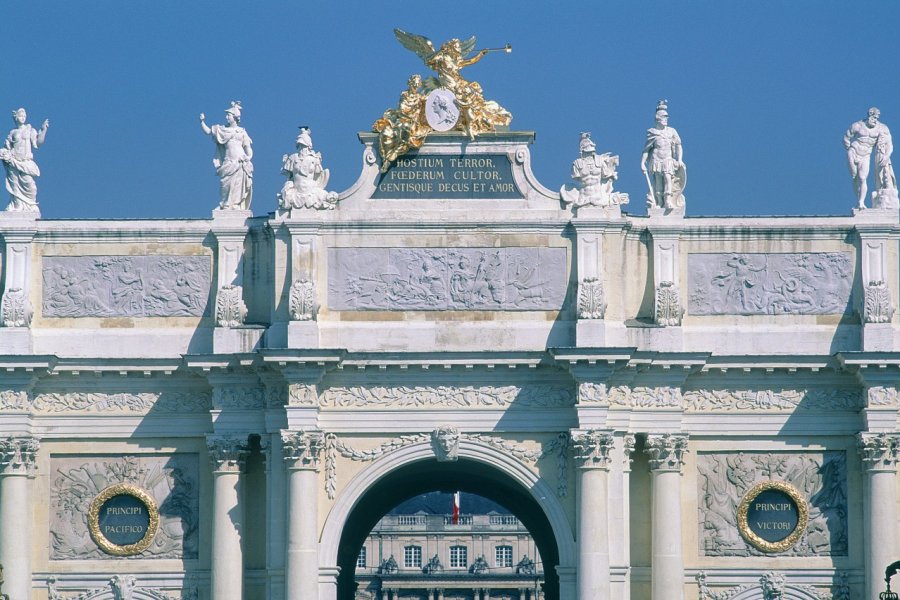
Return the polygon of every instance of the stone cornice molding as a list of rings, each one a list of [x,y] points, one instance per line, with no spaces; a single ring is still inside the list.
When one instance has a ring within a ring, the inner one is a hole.
[[[688,451],[688,434],[649,434],[645,451],[649,455],[650,471],[667,472],[681,472],[684,465],[684,456]]]
[[[862,459],[864,470],[868,472],[896,472],[896,466],[900,456],[900,436],[892,434],[880,433],[876,434],[863,432],[858,435],[858,446]]]
[[[207,447],[214,473],[240,473],[244,468],[249,449],[246,438],[241,439],[233,436],[216,435],[207,437]]]
[[[0,475],[25,475],[33,478],[36,465],[36,456],[40,446],[39,439],[34,437],[7,437],[0,440]]]
[[[572,447],[577,466],[582,469],[598,469],[608,471],[611,463],[611,454],[614,447],[614,439],[611,431],[605,430],[593,429],[589,430],[575,430],[571,432]]]
[[[325,432],[315,430],[305,431],[298,431],[282,430],[281,435],[283,450],[283,457],[289,470],[309,470],[317,472],[320,470],[320,460],[321,454],[325,447]]]

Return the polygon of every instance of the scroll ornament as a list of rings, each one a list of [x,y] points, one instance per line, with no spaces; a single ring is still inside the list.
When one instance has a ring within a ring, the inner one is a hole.
[[[219,289],[216,300],[216,322],[218,327],[238,327],[243,325],[247,313],[247,309],[242,298],[243,295],[242,286],[228,285]]]
[[[29,327],[31,323],[33,315],[33,309],[25,291],[19,288],[14,288],[9,290],[4,294],[0,303],[0,324],[4,327]]]
[[[295,281],[291,286],[289,296],[289,311],[291,320],[296,321],[305,321],[314,320],[316,312],[315,301],[315,290],[313,282],[305,278]]]
[[[891,301],[890,291],[884,281],[872,281],[865,287],[864,302],[864,323],[889,323],[894,313],[895,309]]]
[[[603,319],[605,314],[606,306],[606,300],[602,281],[595,277],[584,278],[579,286],[578,299],[578,317],[581,319]]]
[[[683,312],[680,301],[678,289],[672,281],[662,281],[656,289],[655,318],[657,324],[663,326],[676,326],[680,325]]]

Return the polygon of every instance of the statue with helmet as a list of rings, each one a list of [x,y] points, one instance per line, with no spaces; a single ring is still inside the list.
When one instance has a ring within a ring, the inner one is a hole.
[[[212,138],[216,146],[216,153],[212,162],[220,179],[220,210],[249,210],[252,197],[253,175],[252,152],[252,141],[244,128],[240,126],[242,107],[240,101],[232,101],[230,108],[225,110],[226,125],[218,125],[208,126],[205,121],[205,114],[200,113],[200,121],[203,132]]]
[[[629,198],[627,193],[613,191],[613,184],[618,177],[617,170],[619,163],[619,156],[607,152],[600,155],[596,155],[596,144],[592,141],[590,132],[582,132],[579,146],[580,156],[573,162],[571,176],[577,183],[577,187],[562,186],[561,191],[561,196],[564,202],[578,208],[585,206],[595,206],[603,208],[613,207],[628,204]]]
[[[279,209],[283,211],[304,208],[331,210],[335,208],[338,200],[338,193],[324,190],[329,178],[329,170],[323,167],[321,153],[314,151],[309,128],[302,125],[295,142],[297,151],[283,157],[282,174],[288,177],[277,197]]]

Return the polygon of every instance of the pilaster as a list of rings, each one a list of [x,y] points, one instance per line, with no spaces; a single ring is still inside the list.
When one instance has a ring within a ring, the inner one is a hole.
[[[580,210],[578,217],[572,219],[576,237],[576,266],[578,287],[577,302],[576,345],[580,347],[597,347],[605,345],[607,341],[605,317],[609,296],[604,275],[603,244],[605,233],[621,230],[625,222],[620,219],[599,219],[582,216],[597,212],[593,210]]]
[[[857,296],[859,303],[858,310],[861,322],[861,346],[864,351],[893,351],[893,319],[895,308],[894,300],[897,296],[897,270],[896,253],[888,250],[897,244],[894,240],[893,228],[896,224],[896,212],[893,212],[893,218],[886,218],[881,222],[859,218],[855,226],[862,290]],[[881,211],[869,211],[865,214],[880,215]]]
[[[31,280],[32,282],[32,244],[37,231],[36,213],[20,213],[0,212],[0,236],[4,242],[3,287],[0,302],[0,354],[30,354],[32,345],[30,327],[33,314]]]
[[[653,268],[654,309],[653,322],[662,327],[680,327],[684,311],[682,301],[683,295],[680,283],[681,260],[680,251],[680,238],[683,220],[678,216],[651,217],[651,224],[648,228],[651,238],[651,253]],[[659,350],[676,351],[681,349],[680,329],[667,336],[668,342]]]

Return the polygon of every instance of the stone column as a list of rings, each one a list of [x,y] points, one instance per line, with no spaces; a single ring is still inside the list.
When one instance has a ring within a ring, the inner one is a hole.
[[[33,518],[31,498],[31,483],[34,477],[36,453],[39,447],[38,439],[31,437],[10,437],[0,440],[0,563],[4,568],[4,591],[13,599],[30,599],[32,591],[31,542],[31,530]]]
[[[287,517],[288,521],[285,570],[285,598],[318,598],[318,555],[318,473],[320,466],[320,455],[325,443],[322,431],[296,431],[282,430],[283,455],[288,471],[287,479],[288,503]]]
[[[652,556],[651,560],[652,600],[680,600],[684,599],[683,582],[684,568],[683,561],[680,480],[684,454],[687,450],[688,435],[683,434],[648,435],[646,451],[649,455],[652,475]]]
[[[866,600],[877,600],[882,586],[885,568],[896,560],[896,534],[897,528],[896,495],[896,467],[900,450],[900,437],[889,434],[860,433],[859,438],[859,446],[867,481],[867,487],[865,497],[865,533],[864,546],[866,550]]]
[[[245,440],[221,436],[210,436],[206,439],[212,465],[214,481],[213,496],[213,521],[211,545],[211,600],[241,600],[243,596],[243,559],[241,543],[241,531],[243,524],[243,505],[240,499],[240,474],[244,466],[248,450]]]
[[[582,432],[573,432],[572,436],[578,471],[576,499],[576,534],[578,547],[577,596],[578,600],[609,600],[611,594],[608,513],[608,484],[610,457],[614,442],[611,433],[598,430],[589,430]]]

